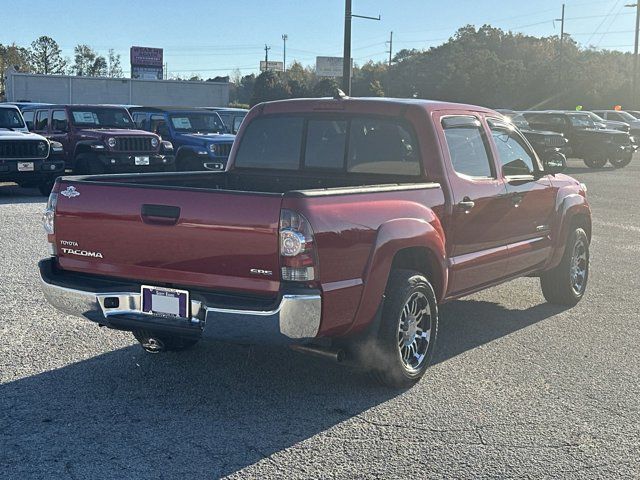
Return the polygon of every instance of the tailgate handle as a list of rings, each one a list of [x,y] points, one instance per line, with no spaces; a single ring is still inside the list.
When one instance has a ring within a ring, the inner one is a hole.
[[[163,205],[143,204],[141,211],[141,217],[144,222],[150,224],[175,225],[180,217],[180,207]]]

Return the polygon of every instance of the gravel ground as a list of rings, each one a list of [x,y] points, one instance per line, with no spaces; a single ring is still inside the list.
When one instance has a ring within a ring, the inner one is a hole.
[[[236,478],[549,478],[640,478],[640,295],[640,210],[634,206],[640,199],[640,158],[623,170],[588,171],[579,161],[570,161],[570,171],[588,185],[594,216],[591,277],[587,296],[577,307],[567,310],[545,304],[536,279],[521,279],[442,307],[443,320],[435,363],[421,383],[404,393],[381,389],[359,373],[331,363],[285,350],[209,344],[178,354],[146,355],[127,333],[104,330],[81,319],[65,316],[48,306],[39,291],[36,261],[47,254],[40,218],[45,201],[33,191],[0,184],[0,477],[9,479]]]

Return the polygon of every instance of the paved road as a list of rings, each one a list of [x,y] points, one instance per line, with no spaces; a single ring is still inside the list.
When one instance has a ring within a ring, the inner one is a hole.
[[[149,356],[141,350],[128,334],[111,331],[53,311],[40,296],[35,263],[47,251],[39,219],[44,200],[33,192],[0,185],[0,478],[138,479],[235,477],[240,478],[539,478],[546,477],[589,478],[640,477],[640,208],[640,159],[624,170],[589,171],[573,160],[570,171],[587,184],[595,216],[591,281],[585,301],[571,311],[544,304],[536,279],[522,279],[443,307],[442,331],[434,365],[420,385],[403,393],[387,391],[348,369],[288,351],[220,345],[199,346],[189,352]]]

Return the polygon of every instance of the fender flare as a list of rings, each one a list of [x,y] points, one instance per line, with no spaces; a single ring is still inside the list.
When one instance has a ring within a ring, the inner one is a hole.
[[[580,216],[586,219],[587,235],[591,236],[592,223],[591,222],[591,209],[585,197],[577,193],[572,193],[562,197],[557,204],[556,213],[558,221],[553,230],[554,233],[552,237],[553,252],[546,266],[545,270],[553,268],[559,264],[564,254],[568,235],[576,217]]]
[[[439,302],[446,292],[448,279],[448,271],[446,257],[446,251],[443,232],[438,219],[434,214],[432,220],[433,224],[421,219],[403,218],[392,220],[381,225],[378,231],[364,274],[364,286],[355,318],[349,333],[360,331],[367,327],[374,319],[383,299],[394,258],[399,251],[412,247],[424,248],[429,254],[428,263],[433,272],[434,278],[429,279],[437,293]]]

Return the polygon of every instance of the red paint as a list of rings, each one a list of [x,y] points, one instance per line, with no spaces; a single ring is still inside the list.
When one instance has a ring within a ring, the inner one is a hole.
[[[236,149],[248,124],[261,114],[335,112],[403,117],[414,127],[427,176],[414,189],[369,191],[307,196],[153,187],[106,185],[66,179],[57,186],[57,192],[73,184],[82,195],[74,198],[59,197],[55,240],[79,241],[82,248],[103,253],[104,260],[59,256],[59,266],[65,269],[132,279],[275,297],[283,286],[279,280],[278,224],[280,209],[287,208],[306,216],[314,230],[318,261],[316,279],[307,286],[322,290],[323,314],[320,335],[333,337],[353,334],[369,326],[380,307],[394,259],[400,250],[411,248],[425,253],[439,301],[446,301],[510,279],[555,266],[562,255],[568,227],[576,214],[591,219],[588,204],[578,182],[564,175],[547,176],[514,182],[502,176],[485,118],[496,114],[484,108],[436,102],[362,99],[322,100],[279,101],[254,107],[242,125],[226,170],[233,170]],[[486,132],[497,174],[494,179],[476,179],[460,176],[453,171],[440,122],[442,115],[475,115]],[[146,224],[139,215],[143,204],[180,206],[180,217],[176,224]],[[476,204],[467,214],[456,205],[467,196]],[[257,277],[249,271],[255,268],[274,272],[271,278]],[[428,182],[437,182],[439,187],[428,186]]]

